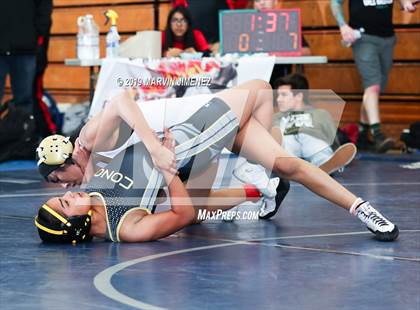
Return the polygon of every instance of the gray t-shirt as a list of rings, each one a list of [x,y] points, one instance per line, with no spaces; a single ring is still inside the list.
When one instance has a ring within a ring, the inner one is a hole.
[[[337,127],[331,117],[330,113],[321,109],[308,108],[303,110],[295,111],[280,112],[273,115],[273,127],[277,127],[280,128],[283,135],[292,135],[300,133],[305,133],[322,140],[330,144],[334,141],[336,135]]]

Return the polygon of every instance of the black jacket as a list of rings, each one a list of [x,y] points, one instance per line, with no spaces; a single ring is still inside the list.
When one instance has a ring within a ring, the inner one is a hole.
[[[0,0],[0,11],[2,15],[0,19],[0,55],[21,54],[32,54],[36,52],[37,44],[37,40],[39,36],[45,36],[48,34],[51,24],[52,0]]]

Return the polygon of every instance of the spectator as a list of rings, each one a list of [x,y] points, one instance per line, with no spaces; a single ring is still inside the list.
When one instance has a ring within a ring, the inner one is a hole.
[[[11,85],[14,101],[16,105],[26,112],[32,114],[33,110],[34,96],[33,89],[36,70],[36,59],[37,47],[43,43],[43,39],[48,33],[51,23],[52,0],[16,0],[14,1],[0,1],[0,10],[4,16],[0,20],[0,103],[3,99],[6,75],[10,74]]]
[[[34,95],[35,101],[33,115],[36,122],[37,132],[41,137],[45,137],[49,135],[54,134],[61,130],[60,113],[57,108],[53,98],[44,90],[43,77],[48,65],[48,52],[50,36],[51,22],[43,36],[39,39],[38,43],[36,59],[36,70],[34,90]],[[51,19],[52,10],[51,9],[49,18]],[[52,0],[49,1],[52,8]]]
[[[210,51],[215,55],[219,53],[220,44],[219,11],[231,9],[242,9],[247,8],[248,0],[209,0],[205,1],[199,0],[175,0],[173,3],[187,6],[191,13],[193,18],[193,26],[202,32],[209,43]]]
[[[182,5],[187,6],[192,15],[193,21],[193,27],[201,31],[204,35],[208,43],[213,54],[217,54],[219,50],[219,10],[226,10],[230,8],[233,8],[229,1],[223,0],[213,0],[209,1],[195,0],[179,1],[172,2]]]
[[[357,145],[360,149],[366,149],[381,153],[385,152],[393,147],[395,143],[393,139],[385,137],[381,130],[379,110],[379,96],[386,86],[389,72],[392,67],[393,57],[393,51],[396,41],[392,20],[393,10],[393,1],[371,1],[349,0],[349,12],[350,20],[348,25],[345,20],[342,7],[344,0],[331,0],[331,6],[332,12],[338,23],[343,41],[352,45],[353,54],[358,72],[362,79],[364,91],[362,104],[360,113],[359,134]],[[410,0],[400,0],[402,9],[409,12],[415,11],[416,7]],[[355,35],[355,30],[363,28],[364,32],[359,40]],[[368,138],[369,130],[372,137],[372,141]]]
[[[210,52],[208,44],[203,34],[198,30],[192,28],[192,20],[189,10],[183,6],[179,6],[172,9],[168,16],[166,28],[162,33],[162,39],[163,55],[166,57],[178,57],[180,54],[185,52],[190,53],[203,52],[204,56],[208,56]]]
[[[332,119],[330,113],[322,109],[317,109],[311,106],[308,99],[308,93],[309,85],[307,80],[303,75],[297,74],[293,74],[276,80],[277,99],[276,100],[279,112],[273,115],[273,122],[272,135],[290,154],[308,161],[314,165],[319,167],[330,175],[350,163],[356,154],[356,146],[351,143],[347,143],[340,146],[337,142],[333,143],[336,139],[337,126]]]

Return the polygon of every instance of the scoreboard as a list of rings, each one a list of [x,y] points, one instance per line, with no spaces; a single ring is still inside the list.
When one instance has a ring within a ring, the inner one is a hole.
[[[261,11],[253,10],[232,10],[220,11],[219,16],[220,40],[220,48],[221,54],[232,53],[272,53],[281,56],[285,56],[300,55],[301,45],[301,26],[300,9],[282,9],[278,10],[265,10]]]

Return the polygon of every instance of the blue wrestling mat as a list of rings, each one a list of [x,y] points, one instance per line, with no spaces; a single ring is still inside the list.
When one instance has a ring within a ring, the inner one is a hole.
[[[189,227],[169,237],[159,241],[140,244],[118,244],[99,241],[78,245],[44,245],[40,241],[32,221],[37,209],[49,197],[64,192],[60,187],[46,185],[36,171],[34,163],[0,165],[0,231],[1,235],[0,304],[2,309],[197,309],[287,309],[294,310],[317,309],[352,309],[411,310],[420,309],[420,169],[414,165],[418,158],[397,161],[391,156],[383,156],[379,159],[361,155],[362,160],[356,160],[342,173],[337,174],[336,178],[352,191],[368,200],[386,216],[398,224],[400,231],[399,239],[391,244],[374,240],[371,233],[356,219],[343,210],[316,196],[302,186],[294,184],[275,218],[268,221],[259,220],[226,222],[213,220]],[[406,163],[413,163],[409,169]]]

